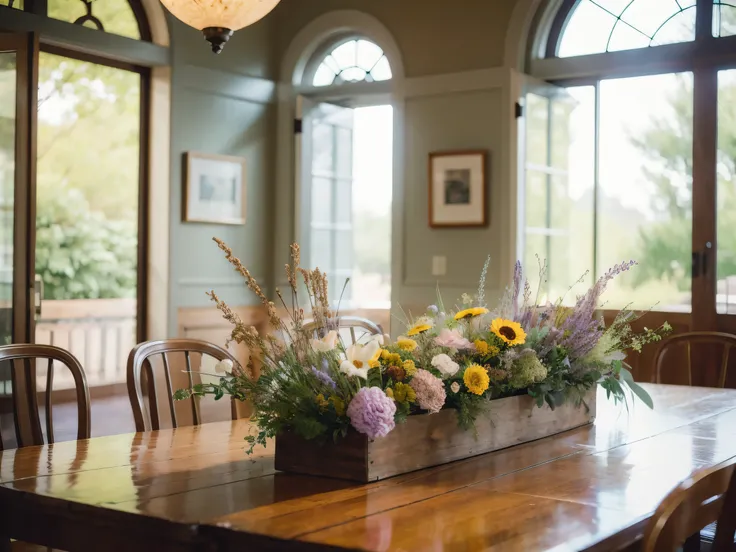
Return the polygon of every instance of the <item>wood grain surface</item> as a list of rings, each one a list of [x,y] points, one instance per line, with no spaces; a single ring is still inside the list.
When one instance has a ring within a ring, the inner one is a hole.
[[[596,423],[533,442],[368,484],[274,472],[273,447],[245,456],[243,438],[252,428],[246,420],[108,437],[0,452],[0,535],[69,550],[328,550],[332,548],[375,550],[608,550],[640,540],[646,521],[666,494],[695,471],[736,456],[736,390],[680,387],[648,384],[656,406],[652,412],[641,404],[614,405],[599,393]]]

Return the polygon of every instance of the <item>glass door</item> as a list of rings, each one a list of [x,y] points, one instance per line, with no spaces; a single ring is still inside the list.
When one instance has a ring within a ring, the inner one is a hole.
[[[37,71],[38,41],[33,34],[0,34],[0,132],[0,344],[30,342],[33,336],[34,286],[34,260],[32,255],[35,232],[34,224],[35,216],[35,128],[37,108]]]
[[[35,237],[34,219],[35,215],[35,133],[37,86],[36,62],[38,53],[38,41],[34,34],[0,34],[0,344],[32,342],[35,292],[34,285],[34,260],[32,254]],[[0,399],[12,394],[9,366],[0,366]],[[32,375],[26,374],[16,382],[22,386]]]

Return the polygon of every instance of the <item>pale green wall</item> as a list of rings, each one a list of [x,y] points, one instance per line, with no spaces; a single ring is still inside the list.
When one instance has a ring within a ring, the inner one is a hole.
[[[510,71],[499,71],[503,84],[479,85],[470,91],[441,86],[442,90],[424,95],[398,93],[398,111],[402,124],[397,136],[403,171],[394,183],[395,201],[400,202],[398,191],[403,188],[403,202],[398,204],[399,216],[395,220],[393,246],[394,300],[404,307],[415,310],[435,301],[437,283],[443,290],[444,298],[452,302],[462,293],[475,291],[482,264],[489,253],[493,258],[487,281],[491,300],[507,284],[512,246],[509,181],[509,144],[504,143],[504,129],[508,130],[513,101],[509,92]],[[282,60],[296,34],[321,15],[334,10],[358,10],[377,18],[393,36],[401,55],[407,79],[424,86],[423,78],[465,72],[477,72],[464,80],[485,80],[488,72],[503,65],[505,40],[515,0],[457,0],[451,3],[435,0],[373,0],[369,2],[354,0],[322,0],[318,2],[283,0],[272,15],[275,22],[276,57]],[[430,229],[428,217],[428,156],[431,151],[485,149],[489,151],[489,186],[487,190],[490,220],[488,227],[471,229]],[[440,277],[431,276],[431,264],[434,254],[447,257],[447,275]],[[279,260],[287,245],[279,231],[275,257]],[[275,229],[279,230],[285,223],[277,219]]]
[[[200,33],[169,16],[172,56],[171,168],[171,232],[169,334],[176,335],[178,308],[209,305],[205,292],[213,288],[233,306],[256,302],[211,239],[214,235],[226,241],[238,256],[267,287],[271,268],[272,182],[275,165],[274,150],[275,114],[273,77],[276,69],[271,42],[273,20],[266,19],[234,35],[220,55],[214,55]],[[182,183],[182,154],[187,151],[243,156],[246,160],[247,212],[245,226],[181,223]]]

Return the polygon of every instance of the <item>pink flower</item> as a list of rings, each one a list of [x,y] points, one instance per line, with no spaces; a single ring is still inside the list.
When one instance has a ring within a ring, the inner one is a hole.
[[[462,349],[472,349],[474,346],[470,341],[461,335],[459,331],[455,329],[451,330],[447,328],[443,328],[439,334],[435,339],[435,343],[440,346],[459,350]]]
[[[395,426],[394,417],[396,410],[395,404],[379,387],[362,387],[353,398],[347,409],[347,414],[351,421],[351,425],[359,432],[373,439],[387,435]]]
[[[416,394],[419,406],[430,413],[438,413],[444,405],[446,398],[446,393],[445,388],[441,380],[425,370],[419,369],[413,377],[409,384],[414,390]]]

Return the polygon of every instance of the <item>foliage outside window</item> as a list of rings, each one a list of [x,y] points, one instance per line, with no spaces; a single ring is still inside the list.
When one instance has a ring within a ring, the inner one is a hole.
[[[140,78],[138,74],[92,63],[42,53],[40,57],[38,146],[36,267],[44,282],[45,299],[68,299],[136,297],[139,140]]]

